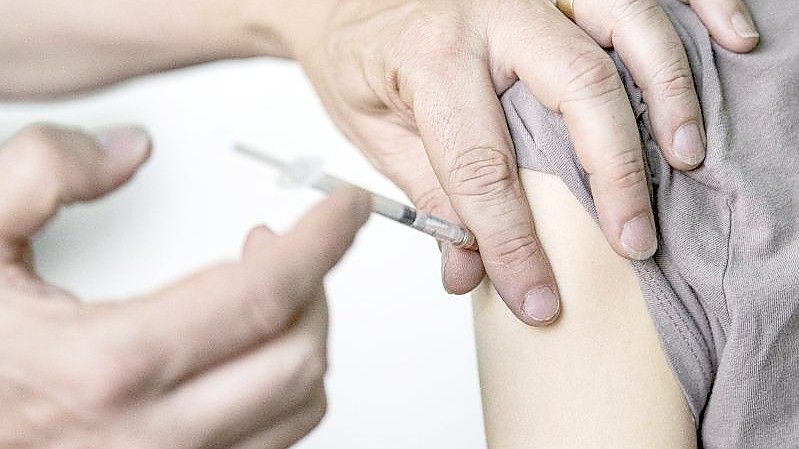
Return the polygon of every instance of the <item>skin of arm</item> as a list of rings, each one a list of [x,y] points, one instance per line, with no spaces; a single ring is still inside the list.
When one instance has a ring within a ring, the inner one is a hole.
[[[487,437],[490,449],[569,448],[696,448],[694,423],[683,394],[667,363],[636,279],[627,260],[620,257],[610,248],[594,222],[558,177],[522,169],[521,178],[531,204],[536,228],[560,286],[564,305],[560,320],[548,328],[531,328],[523,325],[511,315],[488,283],[484,283],[473,295],[480,371]]]
[[[122,0],[74,3],[50,0],[32,2],[24,0],[2,0],[0,4],[0,17],[13,18],[13,22],[4,20],[0,34],[0,97],[11,98],[43,97],[91,89],[133,77],[215,60],[261,56],[289,57],[306,33],[289,32],[286,28],[309,29],[317,27],[334,3],[330,0],[315,0],[311,8],[304,2],[284,0],[259,1],[245,0],[179,0],[166,2],[155,0]]]

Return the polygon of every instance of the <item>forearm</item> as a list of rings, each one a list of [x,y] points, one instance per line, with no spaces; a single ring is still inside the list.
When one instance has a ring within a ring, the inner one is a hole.
[[[154,0],[120,0],[96,2],[81,2],[6,0],[0,3],[0,96],[16,98],[50,95],[88,89],[132,77],[214,60],[268,55],[291,56],[311,39],[313,32],[321,27],[331,1],[249,0],[177,0],[165,2]]]

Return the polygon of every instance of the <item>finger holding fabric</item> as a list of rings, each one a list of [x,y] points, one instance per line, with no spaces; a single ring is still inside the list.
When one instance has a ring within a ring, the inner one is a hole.
[[[611,245],[618,253],[633,259],[647,259],[656,251],[657,243],[643,161],[642,148],[636,121],[624,87],[614,64],[605,52],[581,30],[549,4],[545,3],[522,14],[489,23],[489,36],[509,19],[515,32],[506,40],[492,40],[492,57],[498,60],[512,61],[505,76],[510,77],[515,74],[545,106],[562,114],[578,156],[584,169],[588,172],[602,230]],[[535,36],[532,30],[548,24],[554,32],[544,36]],[[529,43],[521,47],[518,42]],[[533,27],[523,27],[527,22]]]
[[[750,52],[759,44],[760,36],[751,14],[744,0],[679,0],[689,5],[697,13],[716,41],[729,50],[742,53]]]
[[[428,201],[447,214],[454,214],[476,234],[481,250],[482,263],[509,308],[525,323],[542,326],[553,322],[559,313],[558,290],[544,253],[540,250],[516,173],[516,164],[504,116],[497,97],[520,77],[547,106],[564,114],[583,162],[592,174],[603,229],[614,248],[626,257],[647,258],[655,251],[656,242],[636,122],[615,67],[602,48],[547,1],[464,2],[442,1],[429,2],[383,1],[368,4],[347,3],[335,12],[319,44],[298,54],[334,120],[379,169],[401,186],[422,210]],[[465,279],[458,288],[473,288],[481,271],[472,263],[449,264],[443,267],[445,285],[451,279]],[[443,261],[452,261],[452,250]]]
[[[524,0],[502,1],[435,0],[384,0],[368,2],[351,0],[319,3],[316,31],[299,33],[284,22],[272,21],[269,28],[286,42],[287,53],[300,60],[336,124],[363,151],[372,163],[405,191],[417,207],[471,227],[481,247],[480,261],[473,254],[442,247],[442,280],[448,292],[463,293],[477,285],[485,269],[511,309],[528,324],[545,325],[557,318],[541,319],[541,313],[560,309],[546,256],[538,247],[533,226],[521,218],[527,206],[512,175],[505,180],[494,209],[503,211],[504,231],[496,232],[497,214],[480,206],[486,195],[459,195],[470,176],[459,178],[447,173],[466,150],[482,148],[495,155],[489,165],[498,173],[513,173],[516,168],[503,132],[507,127],[495,100],[487,101],[486,91],[499,96],[519,78],[550,108],[564,115],[580,158],[591,177],[603,231],[615,250],[626,257],[644,259],[656,250],[656,239],[636,123],[614,66],[599,44],[617,47],[649,103],[655,137],[670,163],[677,169],[694,169],[705,157],[705,137],[701,112],[682,44],[662,8],[653,0]],[[696,8],[722,44],[742,52],[754,41],[722,35],[733,27],[713,26],[709,17],[723,17],[734,9],[746,12],[737,0],[716,4],[696,1]],[[545,285],[554,292],[536,308],[536,317],[524,314],[527,293]],[[558,10],[556,4],[578,23],[574,24]]]
[[[728,50],[743,53],[753,50],[759,42],[760,36],[751,14],[744,0],[679,0],[693,9],[707,28],[714,39]],[[575,2],[579,2],[581,8],[585,6],[590,7],[594,2],[587,0],[550,0],[568,17],[573,20],[577,20],[575,12]],[[614,7],[623,9],[633,7],[638,9],[642,6],[635,3],[640,0],[626,0],[621,2],[616,2]],[[580,17],[581,21],[585,16]]]

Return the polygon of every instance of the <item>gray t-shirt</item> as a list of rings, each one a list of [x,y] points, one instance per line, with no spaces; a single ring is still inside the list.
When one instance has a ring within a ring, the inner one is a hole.
[[[653,260],[632,263],[667,357],[692,409],[703,448],[799,448],[799,0],[757,0],[748,2],[761,34],[761,45],[751,54],[739,55],[724,49],[710,40],[707,31],[689,7],[675,0],[662,0],[686,47],[707,125],[707,161],[697,170],[684,173],[671,169],[651,135],[646,105],[638,88],[613,52],[639,123],[650,178],[661,247]],[[560,117],[546,109],[519,82],[502,96],[520,166],[559,175],[591,214],[596,215],[586,175],[581,168]]]

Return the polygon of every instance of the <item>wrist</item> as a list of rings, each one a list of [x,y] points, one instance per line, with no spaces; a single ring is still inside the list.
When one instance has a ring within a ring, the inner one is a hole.
[[[249,51],[254,55],[267,55],[297,59],[316,43],[328,23],[328,19],[339,0],[241,0],[242,8],[241,12],[242,26],[250,46]]]

